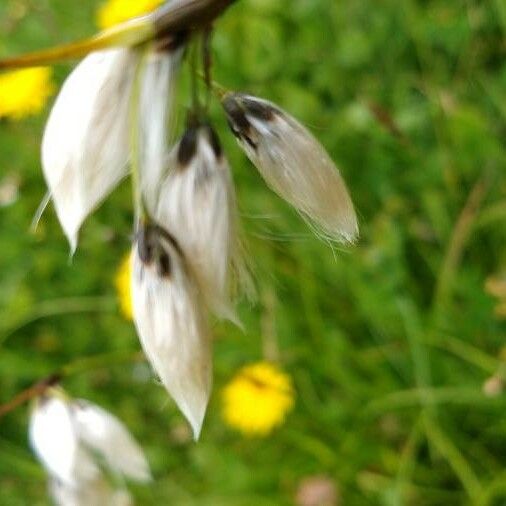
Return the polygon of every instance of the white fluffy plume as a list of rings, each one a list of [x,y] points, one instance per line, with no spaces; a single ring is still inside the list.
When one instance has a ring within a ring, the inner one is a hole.
[[[166,388],[192,427],[195,439],[199,437],[211,389],[212,377],[211,339],[203,305],[200,300],[199,291],[190,268],[186,262],[180,247],[173,237],[165,230],[156,225],[142,224],[139,229],[133,255],[132,291],[134,320],[144,350],[151,364]]]
[[[223,102],[230,126],[247,155],[257,168],[266,182],[274,191],[297,209],[309,222],[318,234],[326,239],[352,243],[358,236],[358,225],[354,208],[343,178],[325,150],[309,131],[292,117],[272,103],[252,96],[236,93],[226,95]]]
[[[99,474],[99,470],[90,455],[81,447],[75,427],[70,404],[64,398],[57,396],[45,396],[37,401],[37,405],[31,416],[29,428],[29,436],[32,448],[40,460],[52,476],[68,486],[74,487],[83,482],[87,482],[96,479]]]
[[[50,389],[38,400],[30,420],[29,435],[31,444],[35,452],[48,471],[55,484],[59,484],[62,494],[67,490],[74,490],[79,497],[78,488],[84,492],[91,484],[101,480],[101,472],[97,459],[97,455],[111,472],[141,482],[149,481],[151,477],[148,464],[140,447],[122,423],[114,416],[101,408],[86,401],[75,401],[69,398],[60,390]]]
[[[44,173],[59,220],[70,243],[72,251],[76,250],[79,228],[85,219],[126,174],[129,155],[128,139],[130,98],[139,52],[127,49],[111,49],[90,54],[75,68],[64,84],[49,116],[42,143],[42,164]]]
[[[110,413],[95,405],[83,400],[78,400],[72,404],[72,411],[75,427],[80,441],[88,448],[100,455],[104,460],[108,468],[117,474],[120,474],[139,482],[150,482],[151,476],[148,463],[141,448],[121,421]]]
[[[181,44],[185,41],[173,39],[168,47],[154,45],[145,56],[146,60],[142,61],[138,118],[140,125],[131,125],[132,94],[137,68],[141,64],[142,52],[135,49],[114,49],[96,52],[89,55],[76,67],[64,84],[50,114],[45,131],[42,146],[42,160],[43,170],[58,217],[71,246],[72,252],[76,250],[79,229],[86,218],[127,174],[131,148],[130,144],[131,128],[138,128],[141,166],[148,168],[142,174],[142,183],[146,192],[152,195],[161,176],[165,161],[175,85],[183,51]]]
[[[177,240],[182,249],[187,260],[195,273],[207,304],[218,315],[237,322],[230,298],[230,284],[231,264],[237,251],[235,195],[230,171],[227,161],[222,152],[218,138],[210,126],[203,125],[188,128],[184,136],[171,153],[169,162],[170,170],[161,188],[156,216],[159,222],[168,228]]]

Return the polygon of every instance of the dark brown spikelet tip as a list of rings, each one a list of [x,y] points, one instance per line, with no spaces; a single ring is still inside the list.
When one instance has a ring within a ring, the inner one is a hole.
[[[257,118],[266,121],[272,121],[276,112],[274,108],[268,104],[244,97],[243,102],[244,106],[248,113]]]
[[[182,249],[175,237],[172,234],[162,227],[157,225],[156,228],[156,232],[158,235],[158,237],[162,238],[169,242],[181,257],[185,257]]]
[[[139,259],[145,264],[149,264],[152,263],[156,246],[157,239],[156,238],[156,232],[155,228],[149,225],[141,225],[137,237]]]
[[[223,101],[222,104],[228,117],[229,126],[236,136],[244,136],[249,132],[250,124],[245,114],[245,111],[242,107],[236,95],[227,95]]]
[[[161,53],[164,52],[173,52],[175,51],[185,44],[188,38],[188,31],[184,30],[173,34],[169,34],[161,35],[156,38],[154,42],[154,50]]]
[[[205,125],[204,127],[207,132],[207,134],[210,144],[217,159],[221,158],[222,153],[222,149],[220,141],[218,136],[213,128],[209,125]]]
[[[57,385],[61,382],[62,378],[62,374],[60,373],[54,373],[41,381],[41,386],[46,387],[52,387]]]
[[[177,156],[178,162],[180,166],[184,168],[189,164],[196,153],[197,148],[198,134],[198,128],[194,127],[189,127],[186,131],[179,145]]]
[[[170,257],[168,253],[164,251],[161,251],[157,264],[157,271],[160,277],[170,277],[171,271],[171,262]]]

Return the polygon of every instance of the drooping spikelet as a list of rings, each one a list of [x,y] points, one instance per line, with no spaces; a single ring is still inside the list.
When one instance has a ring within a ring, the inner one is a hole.
[[[127,49],[114,49],[90,54],[75,69],[65,82],[55,103],[46,126],[42,146],[42,164],[44,173],[59,220],[70,243],[73,252],[76,248],[79,228],[87,216],[109,193],[126,174],[129,157],[129,148],[128,144],[130,99],[135,70],[138,60],[138,52]]]
[[[195,439],[199,437],[211,389],[212,377],[211,339],[207,320],[197,283],[179,245],[171,234],[156,224],[140,224],[133,254],[132,294],[133,298],[134,321],[144,350],[151,364],[164,385],[192,426]]]
[[[42,162],[44,173],[58,217],[71,246],[72,251],[76,250],[79,229],[86,218],[128,173],[128,163],[130,159],[132,130],[139,132],[140,164],[148,169],[142,173],[142,183],[146,192],[153,193],[153,187],[160,178],[166,155],[170,116],[176,76],[181,60],[184,34],[154,42],[142,65],[139,100],[137,113],[139,125],[131,125],[133,102],[132,91],[138,68],[141,63],[142,53],[136,49],[114,49],[92,53],[80,63],[65,82],[51,112],[44,135],[42,146]]]
[[[291,116],[272,103],[259,98],[238,93],[225,95],[223,105],[228,117],[229,124],[240,145],[257,168],[266,182],[274,191],[297,209],[309,222],[320,236],[326,239],[344,242],[352,242],[357,238],[358,232],[357,218],[343,178],[325,150],[312,134]]]
[[[171,154],[169,161],[170,170],[162,186],[156,215],[159,221],[169,228],[181,247],[197,278],[206,302],[219,316],[228,318],[237,322],[230,298],[232,263],[238,264],[238,243],[236,230],[237,224],[235,195],[230,170],[216,133],[208,124],[189,127]]]
[[[62,485],[59,489],[62,495],[66,488],[76,489],[88,487],[101,479],[100,465],[104,464],[111,472],[140,482],[151,480],[148,464],[141,449],[121,421],[111,414],[99,407],[86,401],[69,399],[60,389],[49,389],[38,401],[30,419],[29,436],[32,447],[54,481]]]

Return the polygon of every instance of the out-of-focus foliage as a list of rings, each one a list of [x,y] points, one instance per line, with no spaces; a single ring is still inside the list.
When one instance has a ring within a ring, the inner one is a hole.
[[[258,506],[294,504],[299,483],[309,475],[324,476],[336,485],[344,505],[499,505],[506,501],[506,399],[501,390],[506,377],[505,322],[493,313],[497,301],[483,289],[487,278],[506,272],[506,59],[506,7],[503,1],[433,1],[239,0],[218,23],[214,40],[216,80],[228,87],[252,92],[277,102],[304,122],[323,142],[342,169],[361,218],[361,239],[355,248],[335,251],[313,238],[300,218],[268,190],[236,146],[217,107],[213,110],[232,164],[259,291],[258,305],[241,305],[245,333],[226,323],[215,325],[215,389],[200,443],[192,443],[182,418],[144,364],[121,361],[140,348],[131,323],[122,318],[115,296],[114,275],[130,244],[132,218],[128,183],[124,184],[85,225],[78,254],[69,262],[68,247],[51,207],[34,233],[29,232],[31,219],[46,191],[40,169],[39,150],[44,118],[0,123],[0,397],[2,403],[38,379],[69,363],[86,371],[71,376],[64,385],[71,394],[93,400],[122,418],[145,448],[155,476],[154,486],[132,489],[141,505]],[[221,417],[220,390],[242,365],[265,358],[278,359],[292,378],[298,401],[283,426],[264,439],[246,439],[226,426]],[[0,4],[0,55],[5,56],[62,42],[93,33],[98,1],[40,0],[3,0]],[[47,504],[45,478],[26,445],[27,412],[24,406],[0,420],[0,503],[12,506]],[[56,80],[61,83],[71,66],[55,66]]]

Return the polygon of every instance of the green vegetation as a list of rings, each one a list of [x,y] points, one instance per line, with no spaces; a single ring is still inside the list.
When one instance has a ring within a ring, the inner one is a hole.
[[[506,505],[506,396],[483,394],[484,381],[495,375],[498,387],[506,377],[505,322],[494,316],[495,300],[484,292],[485,279],[506,269],[506,66],[505,62],[506,2],[433,1],[240,0],[218,23],[214,40],[216,81],[233,89],[247,90],[274,101],[298,117],[318,136],[342,169],[361,219],[361,239],[355,247],[335,250],[313,237],[301,219],[268,189],[236,145],[217,106],[213,112],[232,165],[259,292],[257,305],[241,304],[245,333],[226,323],[215,324],[215,388],[200,442],[196,445],[185,438],[183,418],[143,364],[124,361],[140,348],[132,325],[120,316],[114,288],[114,273],[129,247],[132,216],[129,184],[125,182],[86,223],[76,257],[69,263],[68,246],[51,207],[34,234],[29,231],[31,219],[46,190],[40,168],[39,151],[44,117],[16,123],[0,121],[0,195],[7,180],[19,182],[19,199],[0,210],[0,403],[68,363],[81,370],[63,383],[70,394],[97,402],[123,419],[145,448],[156,480],[151,487],[131,487],[139,505],[263,506],[292,504],[301,478],[322,473],[336,481],[344,505]],[[241,365],[264,358],[277,358],[294,380],[298,402],[284,425],[266,439],[246,439],[227,428],[221,417],[220,390]],[[5,0],[0,3],[0,57],[92,34],[97,0]],[[27,405],[0,419],[0,503],[8,506],[47,505],[45,476],[27,445]],[[71,66],[54,68],[60,83]]]

